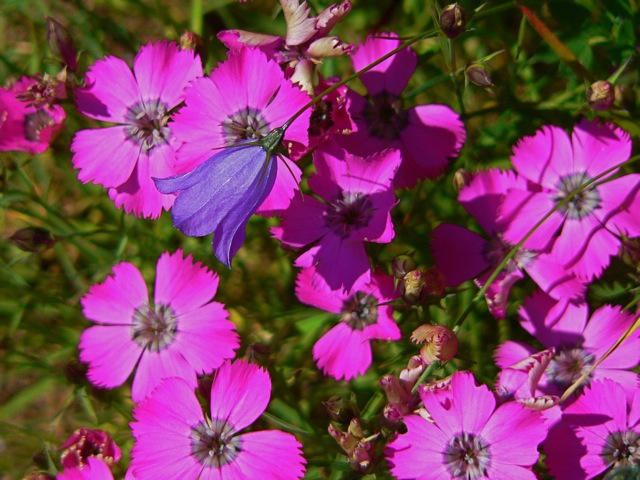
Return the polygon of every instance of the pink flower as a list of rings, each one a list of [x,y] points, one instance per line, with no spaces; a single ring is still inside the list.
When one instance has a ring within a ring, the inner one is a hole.
[[[113,480],[113,476],[107,464],[101,459],[95,456],[92,456],[87,459],[87,464],[82,466],[71,468],[65,468],[63,472],[56,475],[56,480]]]
[[[84,316],[99,325],[88,328],[82,335],[80,343],[80,359],[89,364],[88,376],[91,382],[100,387],[113,388],[123,384],[137,365],[132,391],[133,400],[137,402],[146,397],[162,378],[173,376],[184,378],[189,385],[196,386],[196,375],[210,372],[222,364],[225,358],[231,358],[239,344],[239,339],[222,304],[210,301],[216,292],[219,280],[217,274],[211,272],[178,250],[175,254],[164,253],[158,260],[154,299],[151,303],[142,274],[134,265],[124,262],[113,267],[113,275],[100,284],[92,286],[81,300]]]
[[[18,98],[27,95],[30,88],[38,85],[39,79],[24,77],[19,81],[7,88],[0,88],[0,151],[22,151],[32,154],[42,153],[48,148],[55,135],[63,128],[63,123],[66,117],[65,111],[58,105],[47,103],[35,106]]]
[[[222,147],[236,146],[245,141],[258,141],[275,129],[284,125],[292,115],[309,102],[309,96],[285,78],[279,66],[274,62],[269,60],[257,49],[243,48],[229,54],[229,58],[212,71],[211,76],[197,79],[185,92],[185,106],[175,117],[171,126],[178,140],[184,143],[178,151],[177,173],[190,172],[220,151]],[[275,182],[268,196],[257,209],[256,213],[273,214],[285,209],[291,201],[301,177],[301,171],[294,163],[278,159]],[[308,140],[309,108],[284,131],[283,144],[290,150],[305,150]]]
[[[310,197],[295,196],[280,225],[272,229],[272,234],[285,245],[298,248],[313,245],[297,259],[295,265],[301,267],[316,266],[316,274],[322,277],[331,289],[343,288],[348,291],[360,277],[366,284],[370,279],[369,260],[365,251],[364,242],[388,243],[394,238],[394,231],[390,211],[397,204],[391,182],[400,161],[396,153],[388,150],[366,159],[355,156],[343,150],[334,143],[326,143],[314,153],[314,163],[317,173],[309,179],[309,187],[325,201]]]
[[[267,407],[271,392],[271,383],[268,373],[256,365],[238,359],[233,363],[226,361],[215,374],[211,391],[210,415],[205,415],[191,385],[179,378],[166,379],[149,397],[134,410],[135,421],[131,425],[135,439],[130,470],[137,480],[174,479],[197,479],[203,480],[244,479],[287,480],[301,478],[305,470],[305,461],[301,454],[301,446],[292,434],[274,430],[239,433],[258,419]]]
[[[444,171],[450,158],[457,156],[466,138],[464,127],[458,115],[446,105],[420,105],[404,110],[400,96],[417,66],[417,54],[407,47],[359,77],[368,89],[368,99],[350,91],[350,112],[358,131],[340,141],[353,152],[365,156],[389,148],[399,149],[402,156],[402,163],[393,182],[396,187],[411,187],[420,179],[437,177]],[[401,41],[394,32],[387,37],[379,38],[370,37],[352,56],[354,69],[358,71],[401,45]]]
[[[529,181],[528,189],[514,188],[506,195],[501,211],[500,221],[503,225],[505,239],[512,243],[518,243],[541,218],[584,184],[630,157],[631,141],[628,134],[611,124],[599,124],[597,120],[590,122],[584,120],[575,127],[571,139],[560,127],[545,126],[533,136],[524,138],[515,146],[512,161],[517,172]],[[609,173],[605,182],[592,184],[551,215],[525,242],[525,248],[538,251],[549,251],[565,269],[587,282],[600,275],[609,262],[609,257],[616,254],[621,243],[620,235],[635,236],[640,235],[640,220],[626,211],[633,204],[639,202],[637,195],[640,185],[640,175],[628,175],[612,179]]]
[[[325,373],[339,380],[343,378],[349,380],[359,375],[363,375],[371,364],[372,356],[370,341],[375,339],[388,340],[398,340],[401,336],[400,330],[393,319],[393,307],[384,304],[398,298],[394,292],[393,277],[379,273],[372,274],[370,283],[361,279],[355,283],[349,293],[339,290],[331,290],[327,284],[314,275],[313,269],[307,268],[301,271],[296,282],[296,294],[301,302],[339,315],[341,321],[318,340],[313,349],[313,355],[319,367]]]
[[[592,383],[577,400],[564,411],[561,422],[551,429],[548,438],[542,446],[551,475],[561,480],[580,480],[593,478],[605,472],[619,471],[620,477],[614,476],[606,478],[637,478],[640,461],[640,392],[637,388],[630,399],[621,385],[611,380],[605,379]],[[635,468],[625,477],[622,470],[626,467]]]
[[[177,173],[175,162],[175,149],[179,146],[168,124],[169,112],[178,106],[184,99],[183,90],[189,82],[202,75],[201,61],[193,52],[179,49],[176,44],[164,41],[143,46],[134,61],[133,73],[123,60],[109,56],[96,62],[86,75],[86,87],[76,90],[77,104],[80,112],[92,118],[118,124],[110,127],[78,131],[72,143],[74,168],[79,169],[78,177],[83,183],[92,182],[109,188],[109,195],[118,208],[123,207],[126,212],[141,217],[158,217],[163,209],[170,209],[175,196],[159,194],[151,177],[167,177]]]
[[[101,430],[82,427],[74,432],[60,448],[62,452],[60,460],[63,467],[68,468],[72,468],[81,467],[87,464],[88,459],[98,456],[109,465],[119,461],[121,457],[121,451],[109,434]]]
[[[476,386],[472,375],[466,372],[453,373],[449,394],[421,389],[420,393],[425,407],[433,421],[429,421],[418,415],[404,416],[407,432],[389,444],[386,452],[391,466],[391,472],[397,479],[448,480],[452,478],[485,479],[535,480],[536,476],[529,467],[537,462],[538,456],[537,446],[546,437],[547,429],[539,412],[534,412],[515,402],[508,402],[496,408],[495,396],[484,385]]]

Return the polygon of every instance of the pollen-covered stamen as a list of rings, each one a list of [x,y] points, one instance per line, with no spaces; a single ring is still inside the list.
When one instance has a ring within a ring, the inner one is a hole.
[[[170,135],[170,130],[167,124],[169,119],[167,106],[156,99],[138,103],[128,108],[125,116],[128,124],[126,129],[127,137],[137,143],[141,144],[144,150],[148,151],[155,147],[167,143]]]
[[[43,109],[40,109],[32,113],[26,115],[24,121],[24,129],[27,140],[35,142],[39,141],[42,130],[46,127],[55,125],[56,121],[52,116]]]
[[[232,462],[241,450],[241,446],[242,442],[240,438],[234,436],[234,430],[226,421],[204,419],[206,420],[191,428],[191,450],[193,455],[203,466],[211,468],[218,468]]]
[[[601,199],[597,190],[591,186],[583,190],[571,199],[568,203],[561,207],[560,211],[565,214],[567,218],[574,219],[581,219],[590,214],[600,206]],[[558,192],[553,198],[556,203],[561,201],[581,186],[590,181],[591,179],[586,173],[582,172],[562,177],[556,187]]]
[[[632,465],[640,465],[640,434],[630,430],[623,432],[610,432],[605,440],[605,445],[600,455],[602,456],[607,465],[613,465],[614,468]]]
[[[364,118],[369,128],[369,133],[375,137],[386,140],[396,140],[400,139],[400,134],[409,123],[407,112],[402,107],[402,102],[399,96],[384,91],[372,97],[372,103],[368,104],[363,113]]]
[[[355,330],[362,330],[367,326],[376,323],[378,318],[378,299],[374,296],[361,291],[358,291],[343,302],[342,315],[341,320]]]
[[[453,437],[445,449],[443,455],[445,464],[450,473],[452,478],[463,478],[466,480],[473,480],[487,477],[487,469],[491,462],[491,456],[488,446],[481,438],[469,433],[459,433]]]
[[[341,192],[340,196],[333,202],[328,210],[325,214],[327,225],[339,236],[343,238],[350,236],[352,230],[366,226],[372,217],[372,204],[369,196],[361,193],[349,193]]]
[[[552,382],[562,388],[567,388],[582,376],[595,363],[595,356],[580,347],[574,347],[572,348],[559,349],[547,368],[546,372]],[[585,379],[584,385],[589,384],[589,379]]]
[[[223,135],[227,146],[233,146],[245,140],[258,140],[269,133],[269,124],[264,118],[259,110],[247,107],[229,116],[222,124]]]
[[[177,325],[175,313],[171,307],[166,305],[156,305],[154,308],[146,303],[134,311],[131,336],[141,346],[151,351],[158,352],[166,348],[174,341],[177,331]]]

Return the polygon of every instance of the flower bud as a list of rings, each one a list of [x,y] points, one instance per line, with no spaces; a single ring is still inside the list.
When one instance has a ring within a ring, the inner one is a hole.
[[[100,456],[106,465],[111,465],[122,457],[120,449],[115,443],[109,434],[101,430],[94,429],[90,429],[86,427],[82,427],[76,430],[60,448],[63,451],[61,455],[61,463],[64,468],[73,468],[80,467],[87,464],[87,458],[90,456]]]
[[[615,100],[615,89],[614,85],[607,81],[597,81],[590,86],[587,91],[587,101],[593,110],[597,111],[608,110],[612,107]]]
[[[19,230],[9,237],[9,240],[20,249],[24,251],[34,253],[51,247],[56,242],[55,238],[51,232],[45,229],[37,227],[26,227]]]
[[[483,63],[479,62],[469,62],[465,68],[464,73],[468,81],[473,84],[480,87],[485,88],[489,88],[495,85],[494,84],[489,74],[487,67]]]
[[[416,266],[414,260],[408,255],[398,255],[393,259],[392,266],[393,273],[394,277],[398,279],[402,279],[407,273],[415,269]]]
[[[443,32],[448,38],[453,39],[457,38],[465,29],[466,25],[466,13],[462,6],[457,3],[456,3],[445,6],[440,15],[440,26]]]
[[[456,334],[446,326],[425,324],[417,328],[412,334],[411,340],[416,343],[425,343],[420,352],[423,361],[427,364],[431,364],[437,361],[447,361],[455,357],[458,349],[458,342]]]
[[[47,27],[47,39],[51,52],[60,59],[70,72],[75,72],[77,68],[77,53],[73,41],[66,28],[50,17],[45,16]]]
[[[204,63],[206,62],[205,56],[206,52],[204,48],[204,42],[202,37],[196,33],[191,31],[186,30],[182,35],[179,41],[179,45],[181,50],[188,50],[192,51],[197,55],[199,55]]]
[[[322,404],[327,411],[330,418],[335,421],[344,424],[348,423],[354,418],[356,414],[354,406],[350,401],[338,396],[332,396],[331,398]]]
[[[461,168],[455,172],[453,179],[453,186],[457,192],[461,191],[463,188],[469,184],[472,178],[471,174],[467,169]]]

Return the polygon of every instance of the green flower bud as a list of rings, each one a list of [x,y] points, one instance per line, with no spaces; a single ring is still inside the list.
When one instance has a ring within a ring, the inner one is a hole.
[[[587,101],[593,110],[598,111],[608,110],[613,106],[615,99],[615,89],[614,85],[607,81],[597,81],[590,86],[587,91]]]

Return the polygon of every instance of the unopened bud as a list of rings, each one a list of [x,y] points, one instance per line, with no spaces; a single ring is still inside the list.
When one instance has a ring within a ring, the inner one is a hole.
[[[587,101],[593,110],[599,111],[611,109],[615,100],[615,89],[614,85],[607,81],[597,81],[590,86],[587,91]]]
[[[489,88],[495,85],[494,84],[489,74],[487,67],[483,63],[479,62],[470,62],[465,68],[464,72],[466,77],[468,81],[477,86],[484,88]]]
[[[461,168],[455,172],[453,179],[453,185],[456,191],[460,191],[471,182],[472,176],[468,170]]]
[[[416,265],[414,260],[408,255],[398,255],[393,259],[392,266],[393,274],[395,278],[400,279],[404,278],[407,273],[415,269]]]
[[[115,443],[109,434],[101,430],[82,427],[76,430],[60,448],[63,451],[61,455],[61,463],[64,468],[76,468],[87,464],[87,458],[90,456],[99,456],[107,465],[111,465],[122,457],[120,449]]]
[[[345,424],[351,421],[354,417],[356,415],[354,405],[350,401],[338,396],[334,396],[322,403],[331,419],[340,423]]]
[[[203,52],[204,48],[204,42],[202,37],[196,33],[191,31],[185,31],[180,38],[179,43],[181,50],[189,50],[202,57]]]
[[[446,326],[425,324],[417,328],[412,334],[411,340],[416,343],[425,343],[420,352],[423,361],[427,364],[431,364],[437,361],[447,361],[455,357],[458,349],[458,342],[456,334]]]
[[[35,227],[26,227],[19,230],[9,237],[9,240],[20,249],[24,251],[34,253],[51,247],[56,241],[56,239],[50,231],[43,228]]]
[[[466,13],[463,7],[456,3],[445,6],[440,15],[440,26],[443,32],[448,38],[453,39],[457,38],[465,29],[466,25]]]
[[[60,59],[70,72],[75,72],[77,68],[77,53],[73,41],[66,28],[50,17],[46,16],[47,30],[47,39],[51,52]]]

